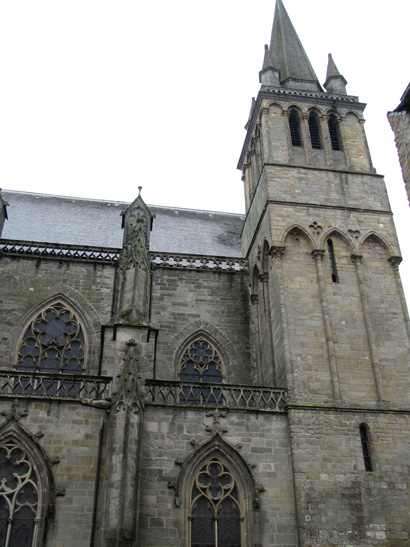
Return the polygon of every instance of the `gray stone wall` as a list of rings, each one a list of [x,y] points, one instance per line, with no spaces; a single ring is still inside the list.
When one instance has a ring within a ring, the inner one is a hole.
[[[407,492],[409,487],[409,464],[407,456],[410,446],[408,414],[358,411],[351,411],[294,409],[289,413],[297,502],[301,547],[349,546],[356,547],[405,547],[410,545],[410,531],[408,518],[410,503]],[[366,423],[369,429],[370,448],[374,470],[370,473],[365,471],[359,428],[361,423]]]
[[[202,272],[165,269],[157,269],[153,274],[152,313],[151,320],[153,325],[160,330],[158,340],[156,378],[174,380],[178,378],[178,367],[177,358],[187,340],[195,334],[201,331],[210,336],[222,353],[226,369],[225,383],[254,383],[254,364],[250,362],[249,317],[249,280],[247,274],[237,273]]]
[[[176,409],[147,406],[145,414],[141,468],[141,486],[139,512],[139,536],[138,545],[142,547],[185,547],[187,543],[189,500],[193,474],[201,465],[201,452],[208,454],[206,445],[200,446],[208,441],[212,444],[213,431],[207,432],[205,427],[213,428],[213,418],[200,409]],[[234,461],[230,448],[236,453],[237,460],[247,460],[257,484],[264,486],[264,492],[260,492],[260,509],[254,509],[252,503],[252,480],[243,471],[243,476],[237,476],[244,513],[243,531],[244,545],[263,546],[296,547],[297,543],[295,523],[295,514],[288,434],[287,417],[283,415],[231,411],[220,422],[220,426],[228,431],[219,434],[223,440],[216,454],[223,459],[225,453]],[[181,487],[181,505],[175,506],[175,488],[169,488],[169,483],[174,486],[179,476]],[[196,450],[198,456],[192,469],[188,460]],[[224,448],[223,442],[230,446]]]
[[[15,363],[16,347],[26,325],[35,314],[35,310],[40,309],[45,302],[60,296],[73,306],[84,324],[86,333],[88,350],[86,360],[86,374],[97,374],[101,325],[109,321],[111,314],[113,283],[115,270],[112,266],[75,262],[20,258],[2,257],[0,261],[0,273],[3,288],[7,287],[7,298],[0,299],[0,323],[2,327],[0,338],[0,367],[9,368]]]
[[[46,526],[46,545],[51,547],[89,546],[90,542],[93,520],[94,496],[95,494],[101,421],[105,412],[99,409],[73,402],[53,401],[49,400],[25,401],[20,400],[19,410],[27,410],[27,416],[22,416],[19,422],[31,438],[30,442],[38,444],[50,462],[56,488],[62,495],[52,494],[51,502],[55,508],[54,513],[48,516]],[[1,411],[10,412],[13,399],[2,399],[0,406]]]

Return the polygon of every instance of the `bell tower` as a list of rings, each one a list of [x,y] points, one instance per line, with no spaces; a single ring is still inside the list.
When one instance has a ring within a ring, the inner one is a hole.
[[[377,524],[390,522],[384,506],[374,501],[378,495],[397,507],[395,488],[382,495],[383,473],[389,473],[389,458],[395,458],[397,466],[394,480],[405,480],[405,466],[395,451],[394,433],[387,427],[388,418],[408,432],[409,426],[401,413],[410,411],[410,323],[398,269],[401,257],[383,178],[373,167],[364,129],[364,104],[346,91],[346,80],[329,54],[325,84],[322,88],[281,0],[277,0],[270,44],[265,49],[258,96],[253,100],[238,168],[242,170],[247,214],[242,235],[243,254],[248,258],[251,272],[251,308],[256,331],[255,353],[260,383],[272,383],[288,389],[290,434],[291,438],[301,545],[333,545],[332,534],[338,534],[338,545],[365,545],[368,537],[372,545],[379,545],[370,532]],[[367,482],[369,469],[372,474],[371,500]],[[364,458],[367,448],[371,451],[372,463]],[[376,439],[382,439],[388,444],[376,447]],[[358,530],[356,539],[348,535],[352,529]],[[358,510],[363,520],[355,527]],[[325,516],[331,513],[338,516],[336,520]],[[394,538],[383,532],[380,537]]]

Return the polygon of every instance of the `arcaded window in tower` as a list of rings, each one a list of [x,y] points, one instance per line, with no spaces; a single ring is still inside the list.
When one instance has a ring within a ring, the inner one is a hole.
[[[302,144],[300,132],[300,129],[299,116],[297,112],[298,111],[292,110],[289,117],[289,126],[291,138],[292,146],[301,146]]]
[[[194,480],[191,494],[189,519],[190,525],[191,547],[241,547],[241,523],[243,519],[240,508],[237,484],[232,473],[218,458],[214,457],[200,469]]]
[[[329,133],[331,144],[333,150],[341,150],[338,122],[336,116],[332,114],[329,118],[328,123]]]
[[[335,254],[332,240],[328,238],[327,242],[329,257],[331,274],[332,280],[334,283],[338,283],[339,281],[337,270]]]
[[[0,446],[0,479],[1,483],[0,494],[0,546],[5,547],[19,546],[30,547],[38,544],[41,507],[39,496],[39,478],[27,452],[14,441],[10,440]]]
[[[74,374],[82,374],[84,368],[85,342],[83,330],[79,321],[73,312],[61,303],[56,303],[41,311],[29,324],[19,345],[17,365],[17,369],[32,372],[41,371],[39,372]]]
[[[372,459],[370,449],[369,434],[368,427],[364,422],[359,426],[362,448],[365,470],[369,472],[373,471]]]
[[[316,114],[312,112],[309,116],[308,123],[310,135],[311,145],[313,149],[320,149],[322,148],[320,136],[319,124],[317,114]]]

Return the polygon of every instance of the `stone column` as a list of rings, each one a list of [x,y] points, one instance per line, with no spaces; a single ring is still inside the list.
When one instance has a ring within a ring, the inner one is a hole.
[[[375,341],[375,337],[371,321],[371,317],[366,290],[366,287],[363,275],[362,266],[362,255],[352,253],[351,258],[356,267],[356,271],[359,284],[359,289],[368,339],[370,351],[371,359],[375,382],[378,402],[383,402],[384,399],[382,383],[382,379],[377,349]]]
[[[312,163],[312,152],[310,134],[308,123],[309,116],[308,114],[304,114],[300,116],[300,127],[301,131],[302,143],[305,155],[306,163],[311,166]]]
[[[252,200],[251,193],[251,181],[249,180],[250,176],[250,171],[249,167],[250,167],[249,163],[244,163],[242,169],[242,175],[241,179],[244,184],[245,196],[246,211],[248,211]]]
[[[251,199],[253,199],[254,194],[257,183],[257,179],[256,158],[256,153],[255,149],[253,149],[248,152],[247,157],[247,162],[248,162],[250,166],[251,176],[251,180],[250,191]]]
[[[261,342],[260,318],[259,315],[259,294],[251,294],[250,301],[253,307],[253,311],[252,315],[254,322],[254,330],[258,332],[255,333],[256,346],[255,350],[256,354],[255,356],[257,363],[257,376],[258,376],[256,380],[257,384],[264,385],[264,380],[262,363]]]
[[[333,164],[333,159],[332,150],[329,132],[328,124],[329,116],[324,115],[319,118],[321,136],[326,159],[326,164],[331,167]]]
[[[339,132],[341,148],[344,154],[347,167],[350,169],[353,168],[352,162],[346,130],[345,125],[346,118],[344,116],[338,120],[339,124]]]
[[[336,401],[340,401],[342,399],[340,389],[340,385],[338,376],[336,359],[328,307],[326,289],[322,266],[322,261],[325,251],[321,250],[313,250],[312,255],[315,260],[318,280],[322,311],[325,329],[325,334],[328,352],[330,373],[332,385],[333,396]]]
[[[107,481],[105,499],[105,507],[106,511],[104,529],[104,546],[109,547],[125,547],[135,543],[137,531],[137,507],[139,456],[142,432],[143,412],[143,405],[139,397],[139,382],[137,347],[135,340],[128,340],[126,354],[123,371],[121,375],[119,390],[115,397],[109,423]]]
[[[263,318],[266,323],[267,339],[267,344],[268,346],[265,353],[262,348],[262,353],[269,355],[268,359],[264,360],[269,367],[268,369],[263,371],[264,385],[275,385],[274,355],[272,335],[271,310],[272,308],[270,299],[269,280],[269,273],[264,273],[259,276],[259,280],[262,286],[263,308],[261,311],[263,312]]]
[[[402,261],[402,257],[398,256],[392,256],[388,259],[393,268],[395,274],[396,284],[400,299],[401,303],[402,310],[406,326],[408,337],[410,342],[410,319],[409,315],[406,301],[401,280],[399,270],[399,266]]]
[[[269,108],[263,108],[261,111],[262,116],[261,117],[261,144],[262,160],[263,164],[268,163],[272,161],[272,147],[270,131],[269,126]]]
[[[285,372],[290,396],[294,392],[294,387],[293,367],[291,359],[289,336],[288,324],[286,308],[285,293],[283,279],[283,271],[282,258],[285,252],[286,247],[276,246],[272,246],[269,252],[270,256],[272,257],[277,277],[277,289],[279,293],[280,307],[280,318],[282,330],[282,338],[284,349],[284,356]]]

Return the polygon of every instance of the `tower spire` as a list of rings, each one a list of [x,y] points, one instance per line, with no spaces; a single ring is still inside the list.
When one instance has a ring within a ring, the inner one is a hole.
[[[265,51],[265,57],[264,64],[261,74],[261,82],[266,85],[272,85],[272,83],[265,82],[263,76],[265,72],[273,72],[274,69],[279,72],[280,85],[287,88],[315,91],[323,91],[297,34],[283,4],[282,0],[276,0],[276,4],[274,20],[269,51]],[[270,61],[266,54],[269,54],[272,68],[266,63]]]
[[[326,81],[324,84],[325,89],[330,93],[346,94],[346,87],[347,82],[343,76],[340,73],[332,57],[332,53],[328,53],[328,65],[327,70]]]

